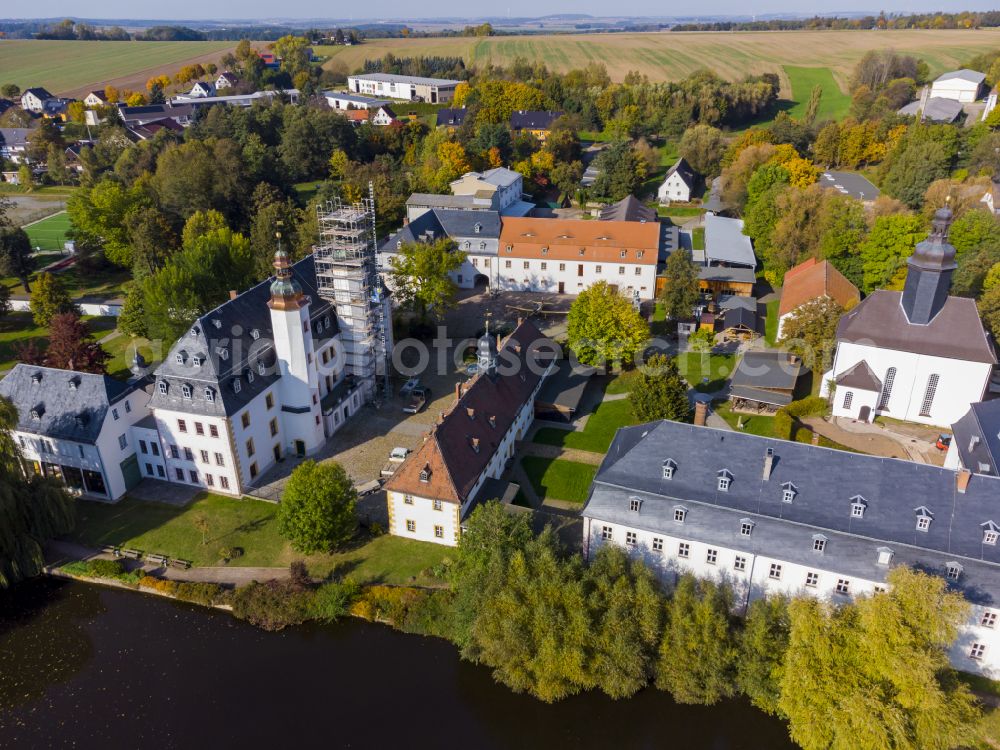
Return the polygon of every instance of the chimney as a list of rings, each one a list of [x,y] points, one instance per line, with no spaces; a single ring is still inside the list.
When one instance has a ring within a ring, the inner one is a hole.
[[[969,443],[968,452],[972,452],[978,445],[980,441],[978,435],[974,435],[970,437]]]
[[[496,419],[495,415],[491,415],[489,418],[489,423],[491,427],[495,428],[496,426]]]
[[[467,407],[467,414],[470,420],[475,418],[475,409],[472,407]]]
[[[480,441],[478,437],[471,437],[471,444],[474,451],[478,454],[479,450]]]
[[[774,454],[773,448],[768,447],[765,452],[763,472],[763,480],[768,481],[771,477],[773,468]]]
[[[972,474],[969,470],[964,468],[957,471],[956,476],[956,489],[958,493],[965,494],[967,490]]]
[[[456,402],[460,400],[462,395],[461,390],[461,383],[459,382],[455,384],[455,394]]]
[[[694,418],[693,422],[695,426],[706,426],[708,406],[704,401],[697,401],[695,404]]]
[[[238,294],[237,290],[233,289],[229,290],[229,298],[230,300],[234,300],[237,298]]]
[[[517,321],[517,326],[519,327],[523,324],[524,320],[523,316],[518,316]]]

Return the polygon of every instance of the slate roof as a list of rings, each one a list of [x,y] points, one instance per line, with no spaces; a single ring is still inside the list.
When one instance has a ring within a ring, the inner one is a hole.
[[[731,307],[723,312],[721,316],[723,330],[741,327],[745,328],[756,333],[757,323],[757,314],[755,310],[750,310],[744,307]]]
[[[664,178],[664,182],[672,175],[677,174],[689,189],[693,189],[697,180],[697,176],[695,172],[682,156],[666,173]]]
[[[509,187],[515,184],[523,178],[521,174],[515,171],[502,167],[495,167],[481,173],[481,178],[488,183],[501,187]]]
[[[0,98],[0,114],[4,113],[9,109],[15,106],[13,102],[7,99]]]
[[[126,124],[133,121],[147,121],[165,118],[178,118],[191,117],[195,110],[195,106],[189,103],[172,105],[158,104],[130,107],[126,106],[119,106],[119,111]]]
[[[571,411],[578,409],[587,386],[593,376],[597,372],[595,368],[572,362],[568,359],[562,359],[558,362],[556,371],[547,378],[536,399],[537,404],[545,406],[552,405]]]
[[[489,205],[490,201],[477,201],[475,196],[469,195],[453,195],[418,193],[412,193],[406,202],[407,206],[462,209],[471,208],[477,205],[483,206]]]
[[[824,296],[829,298],[844,308],[859,301],[860,293],[856,286],[845,277],[827,260],[818,261],[814,258],[810,258],[785,273],[778,312],[780,318],[806,303]]]
[[[958,492],[957,472],[932,465],[872,456],[675,422],[663,421],[620,429],[597,473],[583,516],[734,548],[871,580],[883,580],[888,567],[876,565],[878,547],[889,547],[893,553],[892,563],[913,565],[943,574],[947,561],[958,561],[964,568],[957,585],[972,602],[996,605],[1000,600],[1000,546],[983,544],[983,524],[1000,520],[1000,477],[971,476],[965,493]],[[916,530],[917,509],[924,505],[933,519],[927,532]],[[822,532],[829,540],[822,555],[813,551],[812,534]],[[729,491],[717,490],[717,475],[723,469],[733,475]],[[851,503],[859,495],[865,504],[863,518],[852,518]],[[677,464],[672,480],[662,478],[662,463],[669,458]],[[763,478],[765,452],[773,449],[773,467],[769,479]],[[783,502],[782,485],[791,481],[796,493],[791,503]],[[750,537],[740,535],[740,520],[747,517],[755,524]],[[680,504],[689,510],[682,525],[673,520],[673,509]],[[637,496],[643,501],[639,512],[629,511],[628,497]]]
[[[0,143],[8,148],[26,148],[28,144],[28,137],[31,129],[26,128],[0,128]]]
[[[743,220],[722,217],[712,214],[706,214],[704,218],[705,230],[705,258],[710,263],[723,263],[734,264],[752,268],[756,267],[756,260],[753,249],[751,239],[743,233]]]
[[[549,130],[554,122],[565,113],[561,111],[533,111],[519,110],[511,113],[510,120],[511,127],[516,130],[526,129],[533,130]]]
[[[655,210],[644,205],[636,198],[630,194],[623,199],[606,207],[601,209],[599,219],[603,221],[619,221],[652,222],[657,220],[658,216]]]
[[[921,108],[920,100],[908,104],[898,110],[898,114],[906,116],[917,116],[922,111],[923,119],[937,122],[950,123],[955,121],[963,111],[962,103],[954,99],[939,97],[929,97]]]
[[[460,127],[464,122],[468,111],[466,107],[458,108],[442,108],[437,111],[436,126],[447,126]]]
[[[145,385],[147,381],[126,382],[102,375],[84,373],[18,363],[0,382],[0,395],[11,400],[18,412],[16,430],[48,437],[92,444],[98,439],[107,413],[111,406],[133,391]],[[31,410],[36,410],[40,418],[32,418]]]
[[[42,87],[32,87],[23,91],[21,95],[32,94],[42,101],[55,98],[52,94]]]
[[[793,391],[802,368],[801,359],[795,355],[784,352],[775,351],[747,350],[739,361],[732,377],[733,386],[743,386],[755,388]]]
[[[755,283],[756,277],[754,269],[741,267],[709,266],[704,266],[699,269],[699,279],[706,281],[728,281],[740,283]]]
[[[207,415],[232,416],[280,379],[273,343],[269,302],[272,277],[199,317],[192,326],[171,348],[167,356],[155,372],[156,381],[149,407]],[[317,349],[339,332],[335,308],[318,295],[314,258],[310,255],[292,266],[292,274],[310,300],[311,336]],[[192,398],[184,398],[182,391],[185,384],[191,386]],[[167,383],[167,393],[160,393],[160,382]],[[234,381],[239,378],[240,390],[236,393]],[[209,388],[214,396],[210,401],[205,390]]]
[[[975,301],[969,298],[949,296],[938,314],[926,325],[910,324],[901,305],[901,291],[876,290],[840,319],[837,330],[837,340],[873,346],[881,348],[966,361],[996,364],[996,354],[979,317]]]
[[[465,503],[479,478],[487,468],[501,441],[511,427],[520,410],[528,401],[544,370],[544,365],[527,365],[529,357],[537,361],[545,358],[545,337],[532,323],[526,321],[516,328],[499,349],[497,374],[494,378],[485,373],[478,374],[456,404],[431,431],[423,444],[413,452],[386,483],[387,490],[437,499],[461,505]],[[420,481],[420,475],[425,469],[429,470],[427,481]],[[473,438],[480,440],[478,452],[473,446]]]
[[[882,383],[865,360],[861,360],[853,366],[836,377],[836,385],[879,393],[882,389]]]
[[[380,252],[395,252],[399,242],[406,243],[425,241],[425,232],[432,231],[436,240],[446,236],[453,238],[460,237],[481,237],[485,239],[498,239],[501,228],[500,214],[495,211],[472,211],[441,209],[430,209],[387,238],[380,247]],[[478,224],[479,232],[475,231]]]
[[[834,171],[824,171],[819,178],[819,185],[832,189],[856,199],[867,201],[872,201],[880,196],[880,189],[863,176],[854,172]]]
[[[963,466],[974,473],[995,476],[1000,475],[1000,399],[972,404],[968,412],[952,426],[954,445],[959,454]]]
[[[967,69],[961,69],[959,70],[946,72],[939,76],[933,83],[943,82],[956,79],[976,84],[980,84],[984,82],[986,77],[984,73],[978,71]]]

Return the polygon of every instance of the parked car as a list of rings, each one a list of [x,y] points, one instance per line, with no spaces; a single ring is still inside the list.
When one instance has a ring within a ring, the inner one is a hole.
[[[952,436],[945,434],[939,434],[934,446],[939,450],[946,451],[950,445],[952,440]]]
[[[392,449],[390,453],[389,460],[393,462],[401,462],[405,460],[410,451],[410,449],[403,447],[399,447],[397,446]]]
[[[419,377],[412,377],[406,381],[406,382],[400,389],[400,396],[407,396],[415,389],[419,387],[420,383]]]
[[[411,390],[409,401],[403,409],[404,413],[415,414],[422,410],[429,399],[429,389],[418,387]]]

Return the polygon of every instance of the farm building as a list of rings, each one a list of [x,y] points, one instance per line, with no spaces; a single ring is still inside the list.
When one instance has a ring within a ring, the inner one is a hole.
[[[983,89],[986,76],[982,72],[965,69],[947,72],[938,77],[931,85],[930,97],[948,99],[963,103],[970,103],[978,100]]]
[[[777,337],[781,338],[786,319],[805,303],[825,297],[830,299],[846,309],[858,303],[860,299],[859,289],[838,271],[829,261],[811,258],[786,272],[784,279],[778,313],[779,317]]]
[[[419,101],[431,103],[445,103],[452,100],[456,87],[461,81],[453,80],[381,73],[371,73],[348,76],[348,88],[353,93],[386,97],[397,100],[410,101]]]

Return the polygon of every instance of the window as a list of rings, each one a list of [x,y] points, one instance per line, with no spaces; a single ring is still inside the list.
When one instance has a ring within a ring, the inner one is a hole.
[[[566,264],[564,263],[560,263],[559,266],[559,271],[565,271],[566,269]]]
[[[853,391],[845,391],[842,406],[845,409],[850,409],[852,404],[853,398]]]
[[[625,266],[619,266],[618,269],[618,274],[620,275],[624,275],[625,273]]]
[[[415,521],[407,519],[406,522],[406,530],[411,533],[415,533],[416,528]]]
[[[983,543],[990,545],[996,545],[999,537],[1000,537],[1000,530],[999,530],[993,526],[992,522],[989,522],[989,525],[984,524]]]
[[[434,525],[434,534],[436,538],[443,538],[444,536],[443,526],[439,525]]]
[[[877,407],[878,410],[883,410],[887,408],[896,372],[897,371],[895,367],[889,367],[885,376],[883,387]]]
[[[690,554],[690,544],[681,542],[683,543],[679,543],[678,550],[678,557],[684,558],[688,558]]]
[[[119,418],[119,413],[117,409],[118,408],[113,408],[112,411],[113,420],[117,421]]]
[[[186,421],[182,419],[178,419],[177,424],[179,432],[186,433],[187,429]]]
[[[662,468],[663,470],[662,474],[663,478],[668,480],[672,479],[676,468],[676,463],[672,459],[668,459],[663,462]]]
[[[175,474],[177,481],[184,482],[184,471],[180,468],[175,468]]]
[[[144,440],[140,440],[139,443],[140,450],[142,454],[147,454],[148,451],[146,442]]]
[[[160,394],[167,394],[168,388],[168,384],[164,381],[158,381],[158,390]]]
[[[636,497],[631,497],[629,500],[629,507],[630,511],[635,512],[639,512],[641,505],[641,500]]]
[[[202,357],[199,355],[194,355],[192,358],[192,362],[194,367],[200,367],[202,364]]]
[[[192,389],[190,385],[185,383],[181,385],[182,394],[183,398],[188,399],[192,399]]]
[[[867,504],[866,500],[860,496],[856,496],[851,499],[851,518],[863,518]]]
[[[158,444],[155,442],[151,442],[150,445],[151,454],[158,457],[160,455],[159,448]]]
[[[732,475],[726,470],[721,470],[717,475],[717,488],[719,491],[728,492],[732,479]]]
[[[251,478],[255,478],[258,473],[258,468],[256,462],[250,464],[249,470]]]
[[[637,542],[637,533],[629,530],[626,534],[626,546],[632,547],[636,546]]]
[[[246,450],[248,457],[254,455],[255,451],[254,440],[251,438],[246,441]]]
[[[805,586],[814,588],[818,586],[819,574],[811,571],[806,573],[806,577]]]
[[[637,266],[634,270],[634,275],[641,275],[641,268]]]
[[[884,585],[880,585],[876,584],[873,588],[874,593],[879,594],[884,593],[888,590]]]
[[[433,510],[437,511],[441,511],[442,509],[442,501],[437,499],[433,500]]]
[[[512,261],[510,260],[506,260],[505,263],[505,268],[510,269],[512,266]]]
[[[916,530],[923,532],[928,532],[932,521],[932,517],[929,511],[926,507],[921,506],[920,508],[916,509],[917,518],[916,519]]]
[[[233,385],[233,389],[235,393],[240,393],[241,389],[241,382],[238,378],[234,378],[232,385]]]
[[[663,552],[663,539],[655,536],[652,540],[652,550],[656,552]]]
[[[130,402],[126,400],[124,403],[125,411],[127,413],[131,413],[131,406]]]
[[[747,562],[746,557],[737,555],[734,559],[734,570],[739,571],[745,571]]]
[[[602,272],[602,265],[596,265],[595,269],[595,273],[597,274],[601,274]]]
[[[248,428],[250,424],[250,417],[249,412],[244,412],[241,416],[241,424],[244,429]]]
[[[169,448],[172,459],[178,459],[179,455],[178,446],[171,444]]]
[[[749,536],[752,534],[753,526],[753,522],[745,519],[741,521],[740,535],[745,536]]]
[[[997,614],[993,612],[985,612],[981,619],[981,626],[993,629],[996,625],[997,621]]]
[[[931,408],[933,403],[940,377],[938,374],[930,374],[921,407],[920,416],[930,417]]]
[[[413,499],[411,495],[404,495],[404,504],[413,505]]]
[[[153,476],[153,468],[151,464],[146,462],[145,466],[146,474],[149,476]]]
[[[127,436],[123,434],[118,437],[119,448],[123,450],[127,447]]]
[[[248,383],[254,383],[254,374],[251,370],[247,370],[247,377]],[[307,361],[311,363],[311,353],[307,353]]]
[[[224,466],[224,458],[223,454],[219,452],[214,453],[215,464],[218,466]]]
[[[828,540],[825,536],[819,535],[813,535],[813,551],[819,553],[824,552]]]
[[[198,484],[198,475],[197,471],[192,469],[193,470],[189,470],[189,474],[190,482],[194,484]]]
[[[777,563],[771,563],[769,573],[769,578],[775,580],[780,580],[782,572],[782,565]]]
[[[204,428],[202,422],[195,422],[194,425],[196,434],[203,436],[204,434]]]
[[[679,507],[674,509],[674,518],[675,522],[682,523],[684,522],[688,511],[684,508]]]
[[[541,262],[540,265],[540,270],[542,271],[546,271],[547,269],[547,263],[545,262]]]
[[[224,489],[229,489],[229,481],[228,477],[220,476],[220,486]]]
[[[613,534],[612,527],[608,526],[603,526],[602,528],[601,535],[603,540],[612,540]]]
[[[194,461],[193,453],[191,449],[187,447],[183,449],[185,461]]]
[[[946,565],[946,574],[948,579],[953,580],[957,580],[960,578],[963,568],[958,562],[948,562]]]
[[[276,419],[272,419],[269,423],[270,436],[276,436],[278,432],[278,424]]]
[[[524,261],[523,263],[523,267],[525,270],[529,270],[530,268],[530,262],[528,261]]]
[[[718,554],[717,550],[713,549],[708,549],[706,552],[706,563],[714,566],[717,562]]]
[[[211,403],[214,402],[214,389],[207,387],[204,390],[204,394],[205,400]]]
[[[620,253],[620,257],[622,258],[626,258],[627,256],[627,250],[621,250]]]
[[[837,582],[835,589],[837,594],[844,595],[849,595],[849,580],[840,578]]]
[[[877,564],[884,566],[888,566],[892,560],[893,554],[892,550],[886,547],[880,547],[877,551]]]
[[[209,424],[209,432],[210,436],[214,438],[218,438],[219,434],[217,426],[213,424]]]
[[[969,655],[971,659],[978,661],[982,659],[984,655],[986,648],[985,644],[977,643],[973,643],[970,649]]]
[[[206,484],[210,487],[214,487],[214,480],[213,475],[209,474],[208,473],[205,477]]]
[[[206,464],[209,463],[209,452],[205,450],[200,450],[200,456],[201,462]]]
[[[785,503],[792,503],[797,493],[797,488],[791,482],[787,482],[782,485],[782,501]]]

